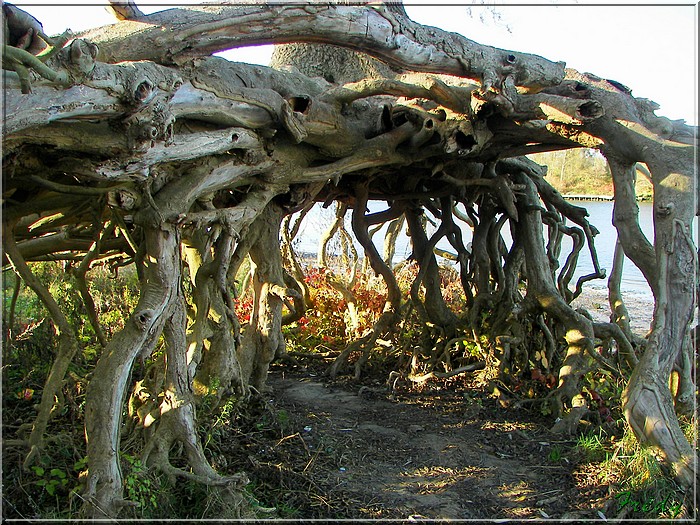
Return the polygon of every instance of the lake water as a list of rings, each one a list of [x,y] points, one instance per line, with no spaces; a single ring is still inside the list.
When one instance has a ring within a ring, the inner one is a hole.
[[[600,267],[606,270],[606,278],[590,281],[590,286],[607,287],[607,277],[612,269],[614,253],[617,237],[617,233],[612,223],[613,202],[609,201],[577,202],[572,200],[572,203],[586,208],[589,213],[589,222],[601,232],[595,237],[595,245]],[[620,290],[628,292],[636,292],[651,295],[651,291],[641,272],[630,260],[626,258],[624,264]],[[653,205],[649,203],[639,203],[639,223],[642,230],[651,243],[653,243]],[[579,256],[579,261],[574,280],[579,277],[593,272],[593,265],[588,248],[583,248]],[[563,256],[562,263],[571,247],[571,243],[567,238],[562,247]]]
[[[613,203],[609,201],[593,202],[572,202],[586,208],[589,213],[588,221],[601,232],[595,237],[595,244],[600,267],[606,270],[606,278],[589,281],[586,286],[597,288],[605,288],[611,270],[617,234],[612,224]],[[334,205],[324,210],[318,204],[306,217],[299,234],[296,246],[298,252],[311,253],[315,254],[318,249],[318,242],[321,234],[334,218]],[[651,291],[642,274],[630,260],[626,258],[621,283],[621,291],[628,293],[640,294],[651,298]],[[639,217],[640,227],[649,240],[653,243],[653,216],[651,203],[639,203]],[[589,250],[585,247],[580,251],[577,269],[571,286],[573,287],[579,277],[594,272]],[[410,241],[403,231],[397,242],[395,263],[411,254]],[[568,238],[563,241],[560,262],[563,264],[571,248],[571,243]],[[386,226],[374,235],[375,242],[381,251]],[[370,203],[370,212],[386,209],[383,202]],[[471,231],[466,225],[463,229],[465,244],[471,240]],[[444,238],[437,247],[450,251],[454,251]],[[510,244],[509,229],[507,225],[502,229],[506,243]],[[693,236],[697,235],[697,221],[695,221]],[[349,231],[349,213],[345,220]]]

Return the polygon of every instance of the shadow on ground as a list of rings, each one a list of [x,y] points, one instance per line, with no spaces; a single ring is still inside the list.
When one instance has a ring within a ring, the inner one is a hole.
[[[575,459],[568,459],[566,452],[576,443],[549,433],[544,419],[522,409],[506,411],[487,395],[476,395],[465,389],[437,385],[417,393],[392,391],[378,384],[372,387],[339,381],[331,382],[301,369],[275,368],[267,381],[274,391],[267,397],[275,412],[284,414],[287,434],[272,447],[297,446],[303,459],[294,468],[276,464],[277,470],[293,470],[307,478],[308,494],[318,502],[314,517],[340,518],[519,519],[545,518],[600,519],[599,511],[610,507],[611,499],[607,487],[581,479]],[[292,517],[308,517],[293,514],[303,509],[292,509]]]

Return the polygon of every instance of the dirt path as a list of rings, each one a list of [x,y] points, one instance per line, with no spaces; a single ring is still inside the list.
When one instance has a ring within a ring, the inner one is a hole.
[[[600,511],[609,517],[617,515],[614,486],[599,482],[598,464],[589,462],[574,440],[550,434],[551,420],[532,410],[504,408],[497,399],[462,378],[444,385],[428,384],[419,393],[404,386],[392,391],[380,382],[366,379],[360,384],[341,379],[332,382],[323,377],[324,364],[308,362],[308,368],[273,365],[268,381],[274,392],[268,399],[273,412],[284,421],[273,439],[257,437],[244,450],[260,477],[258,481],[283,499],[268,504],[282,508],[279,517],[311,518],[400,519],[414,518],[447,519],[601,519]],[[627,294],[625,300],[630,311],[633,331],[642,336],[649,330],[654,304],[645,294]],[[610,321],[607,290],[587,287],[573,305],[585,307],[597,321]]]
[[[278,369],[269,376],[275,410],[283,411],[289,419],[290,439],[303,440],[309,459],[303,470],[312,480],[314,491],[328,494],[327,500],[345,500],[349,506],[327,517],[380,518],[480,519],[515,518],[599,518],[596,511],[606,504],[606,487],[582,485],[575,458],[565,456],[573,443],[550,435],[543,423],[524,411],[504,410],[495,399],[457,387],[427,389],[419,394],[394,394],[379,385],[371,388],[350,383],[327,384],[305,371],[294,372]]]

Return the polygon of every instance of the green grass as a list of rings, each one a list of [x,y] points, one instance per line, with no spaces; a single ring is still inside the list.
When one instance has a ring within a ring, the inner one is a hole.
[[[614,449],[612,454],[605,452],[606,458],[601,462],[599,477],[601,482],[609,482],[617,489],[614,493],[615,505],[612,510],[617,514],[624,513],[626,519],[673,519],[682,517],[686,512],[693,516],[692,490],[684,491],[674,481],[668,477],[654,449],[641,445],[628,428],[623,437]],[[597,443],[597,436],[580,438],[577,445],[584,453],[597,454],[606,450],[605,443]],[[688,421],[683,421],[682,427],[688,438],[693,442],[695,431],[695,425]]]
[[[548,455],[548,460],[552,462],[559,462],[562,458],[562,450],[560,446],[556,445],[550,450],[550,451]]]
[[[599,462],[609,458],[609,453],[606,447],[605,439],[602,437],[602,433],[590,433],[592,434],[583,435],[578,438],[576,446],[576,449],[583,454],[587,461],[592,462]]]

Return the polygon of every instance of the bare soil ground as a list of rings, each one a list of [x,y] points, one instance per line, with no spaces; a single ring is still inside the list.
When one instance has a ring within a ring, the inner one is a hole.
[[[653,298],[650,293],[646,293],[641,292],[623,292],[623,299],[630,314],[630,326],[633,332],[641,336],[645,336],[650,329],[653,316],[654,305]],[[606,322],[610,322],[610,309],[608,299],[608,291],[606,287],[585,287],[581,295],[572,302],[572,307],[577,308],[582,307],[589,312],[595,321]]]
[[[264,494],[275,500],[260,502],[264,506],[276,506],[276,517],[302,518],[407,519],[600,519],[618,514],[615,479],[600,483],[600,467],[576,447],[576,436],[564,437],[549,432],[553,420],[542,415],[534,404],[527,408],[504,407],[501,401],[467,376],[426,383],[421,389],[401,382],[392,387],[385,382],[386,373],[369,374],[359,383],[341,377],[333,382],[323,375],[328,364],[316,359],[295,365],[272,365],[268,382],[273,392],[263,395],[269,432],[245,433],[245,448],[256,494]],[[644,296],[629,296],[627,308],[638,313],[632,318],[633,330],[642,335],[649,329],[653,304]],[[589,290],[577,301],[598,320],[609,321],[606,291]],[[611,424],[608,432],[621,435],[623,426]]]
[[[268,381],[274,392],[268,396],[270,408],[286,425],[285,437],[273,441],[262,440],[249,449],[249,457],[259,478],[253,482],[265,491],[261,485],[275,483],[280,487],[279,501],[263,503],[278,506],[279,517],[381,519],[529,519],[533,518],[600,519],[598,511],[616,510],[610,487],[596,483],[590,466],[575,448],[575,441],[552,435],[547,428],[552,422],[524,409],[504,409],[494,397],[472,390],[464,380],[425,386],[421,392],[398,387],[394,391],[376,381],[370,386],[342,381],[329,382],[308,369],[284,367],[273,368]]]

